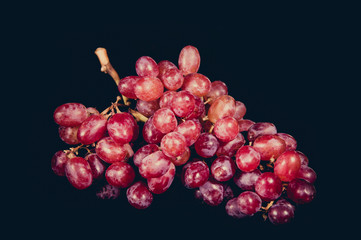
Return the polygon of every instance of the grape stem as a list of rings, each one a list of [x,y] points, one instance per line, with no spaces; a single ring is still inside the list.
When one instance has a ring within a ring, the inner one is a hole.
[[[101,72],[103,72],[110,75],[112,77],[118,87],[118,85],[121,79],[120,78],[118,74],[112,66],[109,60],[108,53],[107,55],[107,50],[104,48],[98,47],[95,51],[95,53],[97,56],[101,65]]]
[[[137,121],[145,122],[149,119],[148,118],[144,116],[144,115],[139,112],[132,109],[129,109],[129,112],[135,117]]]

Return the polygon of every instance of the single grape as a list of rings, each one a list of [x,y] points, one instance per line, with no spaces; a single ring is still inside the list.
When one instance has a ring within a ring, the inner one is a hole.
[[[183,90],[178,92],[173,96],[171,104],[171,108],[175,114],[177,116],[183,118],[187,117],[190,114],[194,111],[195,107],[195,99],[193,95],[189,92]]]
[[[165,134],[170,132],[174,130],[177,126],[177,120],[174,114],[170,109],[166,108],[162,108],[160,109],[159,109],[154,113],[152,122],[156,129]]]
[[[53,156],[51,160],[51,167],[54,173],[59,176],[64,176],[65,174],[65,165],[69,158],[68,158],[66,153],[63,151],[57,151]]]
[[[136,65],[135,66],[137,75],[141,77],[149,76],[150,77],[157,77],[159,73],[159,69],[157,64],[151,57],[147,56],[142,56],[136,61]]]
[[[137,150],[138,151],[134,154],[133,161],[135,166],[139,167],[143,159],[147,156],[154,152],[158,151],[159,149],[157,145],[155,144],[149,144],[147,145],[146,145]]]
[[[116,187],[112,186],[108,184],[106,184],[100,188],[96,193],[96,196],[101,199],[115,199],[119,197],[120,193],[120,189]]]
[[[254,191],[255,189],[255,185],[260,175],[262,174],[260,170],[258,169],[256,169],[250,172],[245,172],[237,171],[233,179],[235,184],[241,189],[243,190]]]
[[[163,60],[158,63],[159,72],[158,77],[161,79],[164,73],[171,69],[178,69],[176,65],[171,62],[167,60]]]
[[[239,101],[237,101],[235,102],[235,106],[236,110],[235,113],[233,117],[237,120],[239,120],[243,119],[243,118],[246,113],[246,108],[244,103]]]
[[[195,143],[195,149],[198,155],[205,158],[209,158],[215,155],[216,152],[220,144],[215,136],[209,133],[201,133],[199,137]]]
[[[171,165],[171,163],[168,157],[161,151],[156,151],[145,157],[141,162],[139,166],[139,172],[143,178],[150,178],[159,177],[165,174],[169,169]]]
[[[213,123],[216,123],[218,119],[221,119],[227,117],[233,117],[236,111],[235,102],[234,98],[228,95],[224,95],[219,97],[213,102],[208,111],[208,116],[209,120]]]
[[[274,165],[274,173],[284,182],[288,182],[296,178],[301,166],[301,161],[296,151],[289,150],[282,153],[277,159]]]
[[[171,164],[170,167],[167,172],[163,175],[159,177],[155,178],[148,178],[147,181],[149,189],[152,193],[157,194],[161,194],[168,190],[172,183],[174,179],[176,170],[174,164]]]
[[[202,161],[193,161],[183,166],[182,173],[182,179],[183,185],[187,188],[194,188],[199,187],[205,183],[208,180],[209,176],[209,169],[207,165]]]
[[[138,181],[131,186],[127,189],[126,194],[128,201],[130,205],[138,209],[144,209],[148,208],[151,204],[153,200],[153,196],[152,194],[148,189],[145,183],[141,181]]]
[[[286,145],[284,141],[280,138],[275,135],[264,135],[257,137],[255,141],[253,143],[253,148],[258,152],[261,154],[261,160],[266,160],[275,159],[285,151],[286,147]]]
[[[234,175],[236,171],[236,167],[235,164],[231,158],[227,156],[223,156],[219,157],[213,161],[211,167],[211,171],[212,177],[216,180],[220,182],[224,182],[230,180]]]
[[[158,99],[153,101],[144,101],[140,99],[138,101],[137,99],[136,109],[143,115],[147,117],[148,117],[152,116],[155,112],[156,111],[160,108],[159,104],[159,100]]]
[[[97,142],[95,150],[97,155],[104,161],[108,163],[112,163],[120,161],[126,161],[127,153],[126,148],[125,150],[124,145],[121,145],[117,143],[110,137],[106,137]]]
[[[103,137],[106,130],[107,124],[107,119],[103,116],[99,114],[100,115],[92,115],[88,117],[85,121],[83,121],[79,128],[77,133],[77,137],[81,144],[88,145],[93,143],[99,140]]]
[[[277,130],[274,124],[267,122],[259,122],[254,124],[248,129],[248,133],[247,137],[250,142],[252,142],[258,137],[264,135],[273,135],[277,133]]]
[[[295,209],[295,206],[290,203],[290,202],[283,198],[279,198],[281,199],[277,200],[277,202],[273,204],[273,206],[278,205],[284,205],[286,206],[294,211],[295,211],[296,207]]]
[[[175,95],[178,93],[174,91],[167,91],[165,92],[164,92],[159,101],[159,104],[160,108],[167,108],[171,109],[171,104]]]
[[[201,133],[201,127],[198,120],[187,120],[180,124],[179,124],[175,131],[181,134],[182,134],[186,141],[187,146],[190,146],[194,144],[200,135]]]
[[[80,190],[84,189],[88,187],[92,184],[92,172],[89,164],[84,158],[80,157],[75,157],[68,160],[65,165],[65,174],[71,185]]]
[[[195,102],[195,106],[193,110],[185,119],[196,119],[202,116],[205,112],[205,105],[203,101],[200,97],[196,96],[194,96]]]
[[[134,129],[135,125],[137,125],[132,115],[128,113],[123,112],[121,113],[117,113],[112,116],[108,121],[107,126],[107,128],[109,135],[116,143],[121,144],[129,143],[132,139],[134,134]]]
[[[137,97],[135,93],[135,88],[137,84],[137,81],[142,78],[138,76],[128,76],[122,79],[121,79],[118,85],[118,89],[121,94],[128,98],[133,99],[137,99]]]
[[[317,177],[317,175],[315,171],[311,168],[310,167],[305,165],[301,165],[296,177],[296,178],[305,180],[312,184],[316,181]]]
[[[314,198],[316,194],[316,190],[314,186],[310,183],[302,179],[294,179],[288,184],[287,191],[287,197],[296,203],[301,204],[310,203]]]
[[[221,81],[213,81],[211,84],[211,88],[207,95],[207,101],[211,104],[214,102],[217,97],[225,95],[228,95],[228,89],[225,83]]]
[[[303,153],[299,151],[296,151],[298,154],[301,160],[301,165],[305,165],[308,166],[309,162],[309,160],[307,156]]]
[[[237,198],[238,204],[241,212],[245,214],[250,216],[254,214],[261,209],[262,203],[261,197],[256,194],[256,193],[249,191],[244,191],[246,192],[242,192]]]
[[[268,214],[268,218],[272,224],[276,225],[289,223],[294,217],[294,210],[286,205],[280,204],[275,204],[269,209]]]
[[[135,178],[135,174],[134,170],[131,166],[131,165],[125,162],[115,162],[108,167],[105,174],[106,179],[109,184],[116,187],[125,188],[129,186],[133,182]]]
[[[86,107],[82,104],[78,103],[66,103],[56,108],[53,115],[54,120],[57,124],[61,126],[70,127],[79,126],[88,116]]]
[[[228,142],[234,140],[239,132],[238,123],[236,119],[232,117],[227,117],[217,120],[214,126],[213,132],[216,137],[221,141],[224,142]]]
[[[79,127],[80,126],[70,127],[59,126],[58,133],[59,131],[59,136],[61,139],[63,141],[68,144],[73,145],[75,145],[79,143],[79,141],[77,137],[77,134]]]
[[[164,134],[158,130],[156,128],[153,124],[153,116],[151,116],[145,123],[142,132],[143,138],[147,143],[154,144],[160,143],[162,139],[165,134]]]
[[[87,115],[88,117],[92,115],[96,115],[100,114],[98,110],[96,108],[92,107],[88,107],[87,110]]]
[[[164,154],[169,157],[177,157],[182,155],[186,149],[187,145],[186,144],[186,140],[183,136],[183,135],[178,132],[170,132],[163,137],[161,141],[161,148]]]
[[[193,73],[185,76],[184,81],[184,85],[183,83],[182,89],[190,92],[194,95],[199,97],[206,96],[209,92],[211,88],[211,81],[205,76],[201,74],[197,73]]]
[[[239,148],[236,154],[236,163],[239,169],[244,172],[250,172],[256,169],[259,165],[261,160],[261,156],[260,153],[255,150],[252,146],[243,146]]]
[[[134,91],[136,96],[140,99],[146,101],[152,101],[157,99],[161,97],[163,93],[164,88],[162,83],[158,78],[154,77],[143,77],[138,80]]]
[[[203,185],[199,187],[200,192],[202,193],[203,199],[205,203],[211,206],[216,206],[222,203],[222,202],[224,198],[224,188],[222,184],[217,182],[213,180],[207,180]]]
[[[188,45],[183,48],[180,53],[178,60],[178,65],[180,70],[182,71],[183,75],[187,75],[191,73],[196,73],[198,70],[200,66],[200,55],[197,48],[193,47],[195,46]]]
[[[286,151],[289,150],[296,150],[297,146],[297,142],[294,137],[291,136],[291,135],[284,133],[276,133],[278,134],[274,134],[284,140],[286,145]]]
[[[261,174],[256,182],[255,186],[255,190],[258,195],[265,201],[270,201],[275,200],[281,196],[282,192],[282,183],[280,179],[274,173],[270,172],[265,172]]]
[[[186,148],[182,155],[178,156],[179,157],[171,158],[170,160],[175,166],[179,166],[183,165],[189,160],[190,156],[190,151],[189,147],[186,147]]]
[[[174,69],[170,69],[164,72],[160,78],[163,83],[164,87],[169,90],[177,90],[182,87],[184,80],[183,74],[182,74],[180,70],[173,68]]]
[[[226,205],[225,208],[227,215],[228,215],[234,218],[239,219],[246,217],[247,215],[241,212],[239,203],[238,202],[238,198],[233,198],[229,200]]]
[[[225,156],[233,157],[236,153],[240,147],[241,147],[245,144],[245,140],[242,134],[240,133],[238,133],[236,137],[236,138],[231,141],[224,143],[221,142],[216,154],[218,156],[227,155]]]
[[[248,131],[250,127],[254,124],[255,124],[255,122],[251,120],[245,119],[240,119],[239,121],[238,119],[239,131],[240,132]]]
[[[90,167],[92,172],[93,180],[98,179],[102,177],[106,167],[105,166],[102,160],[98,157],[96,153],[89,153],[91,154],[87,154],[84,159],[89,162]]]

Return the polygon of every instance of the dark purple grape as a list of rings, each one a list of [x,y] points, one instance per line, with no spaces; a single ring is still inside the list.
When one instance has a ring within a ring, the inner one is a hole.
[[[314,198],[316,194],[316,190],[314,186],[310,183],[302,179],[293,179],[289,184],[287,188],[287,194],[288,198],[295,202],[299,204],[303,204],[311,202]]]

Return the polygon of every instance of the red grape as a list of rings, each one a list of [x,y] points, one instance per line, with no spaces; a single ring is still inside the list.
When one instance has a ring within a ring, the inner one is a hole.
[[[175,176],[175,172],[176,170],[174,164],[171,164],[171,165],[167,172],[163,175],[159,177],[155,178],[148,178],[147,181],[149,189],[152,193],[157,194],[161,194],[165,192],[171,185]]]
[[[158,63],[159,72],[158,77],[161,78],[162,78],[163,74],[169,70],[172,69],[178,69],[176,65],[171,62],[167,60],[163,60]]]
[[[126,194],[128,201],[130,205],[138,209],[144,209],[148,208],[151,204],[153,200],[153,196],[152,194],[148,189],[145,183],[141,181],[138,181],[131,186],[127,189]]]
[[[315,171],[311,168],[310,167],[305,165],[301,165],[296,178],[305,180],[312,184],[316,181],[317,175]]]
[[[264,135],[257,137],[253,144],[254,149],[257,151],[261,154],[261,160],[269,160],[273,158],[275,159],[281,154],[285,151],[286,147],[285,142],[280,138],[275,135]]]
[[[241,172],[237,171],[233,179],[235,183],[240,189],[245,190],[254,191],[255,189],[255,184],[261,174],[261,171],[258,169],[256,169],[250,172]]]
[[[237,199],[240,209],[241,212],[247,215],[252,215],[259,211],[262,205],[262,201],[260,197],[256,193],[249,191],[244,191],[246,192],[242,192],[237,198]]]
[[[183,90],[186,90],[190,92],[196,96],[203,97],[201,96],[206,96],[209,92],[211,88],[211,81],[205,76],[201,74],[197,73],[193,73],[185,76],[184,81],[184,83],[182,87]]]
[[[136,108],[142,115],[148,117],[152,116],[155,112],[156,111],[160,108],[159,104],[159,100],[158,99],[153,101],[144,101],[140,99],[137,101]]]
[[[66,153],[63,151],[57,151],[54,155],[51,160],[51,167],[54,173],[59,176],[64,176],[65,174],[65,165],[69,158],[68,158]]]
[[[89,187],[92,183],[92,172],[89,164],[84,158],[80,157],[75,157],[68,160],[65,165],[65,174],[71,185],[80,190]]]
[[[286,151],[289,150],[296,150],[297,146],[297,142],[294,137],[291,136],[291,135],[284,133],[276,133],[278,134],[274,134],[284,140],[286,145]]]
[[[72,127],[80,125],[88,116],[86,107],[82,104],[78,103],[66,103],[56,108],[53,115],[54,119],[57,124],[61,126]]]
[[[207,165],[202,161],[196,161],[188,163],[187,164],[183,166],[182,173],[182,181],[185,187],[190,188],[194,188],[199,187],[205,183],[208,180],[209,176],[209,169]]]
[[[87,118],[80,126],[77,133],[77,137],[81,144],[88,145],[93,143],[99,140],[103,137],[106,130],[107,123],[107,119],[103,116],[99,114],[97,115],[92,115]]]
[[[97,142],[95,150],[96,150],[96,154],[104,161],[108,163],[112,163],[122,161],[126,161],[127,153],[126,148],[125,150],[124,145],[121,145],[117,143],[110,137],[106,137]]]
[[[195,105],[194,110],[184,119],[196,119],[202,116],[205,112],[205,106],[203,101],[200,97],[196,96],[194,96],[195,101]]]
[[[229,200],[226,205],[225,208],[227,215],[228,215],[234,218],[239,219],[246,217],[247,215],[241,212],[239,203],[238,202],[238,198],[233,198]]]
[[[316,190],[314,186],[310,183],[302,179],[293,179],[289,184],[287,188],[287,194],[288,198],[295,202],[299,204],[303,204],[311,202],[314,198],[316,194]]]
[[[256,169],[259,165],[261,160],[261,156],[259,152],[258,152],[251,146],[243,146],[237,151],[236,156],[236,163],[239,169],[243,171],[244,172],[250,172]]]
[[[201,133],[201,128],[200,124],[197,123],[198,120],[187,120],[180,124],[179,124],[175,131],[178,132],[183,135],[186,141],[187,146],[190,146],[194,144],[200,135]]]
[[[159,69],[157,64],[151,57],[147,56],[141,56],[136,62],[136,66],[135,64],[136,70],[136,72],[138,76],[143,77],[147,76],[152,77],[157,77],[159,73]]]
[[[133,160],[135,166],[139,167],[139,166],[144,158],[150,154],[159,150],[158,146],[155,144],[149,144],[144,146],[139,149],[138,150],[134,155]]]
[[[176,166],[180,166],[184,164],[189,160],[190,156],[191,152],[190,154],[190,150],[187,146],[185,150],[180,156],[173,158],[170,159],[172,163]]]
[[[293,218],[294,216],[294,210],[290,207],[284,204],[275,204],[269,209],[268,214],[268,218],[272,224],[276,225],[289,223]]]
[[[211,206],[216,206],[222,203],[222,202],[224,198],[224,187],[222,184],[212,180],[207,180],[203,185],[199,187],[200,192],[202,193],[203,199],[205,202],[207,204]]]
[[[79,142],[78,137],[77,139],[77,134],[79,127],[80,126],[70,127],[59,126],[59,136],[62,140],[63,141],[68,144],[73,145],[78,144]]]
[[[98,179],[102,177],[105,170],[105,166],[102,160],[98,157],[96,153],[89,153],[91,154],[87,154],[84,159],[89,163],[92,172],[93,180]]]
[[[157,99],[161,97],[163,93],[164,88],[162,83],[158,78],[154,77],[143,77],[138,80],[134,90],[137,97],[138,98],[145,101],[152,101]]]
[[[159,177],[163,175],[167,172],[171,165],[171,163],[168,157],[161,151],[156,151],[145,157],[141,162],[139,166],[139,172],[143,178],[150,178]]]
[[[211,166],[211,173],[214,179],[220,182],[224,182],[230,180],[234,175],[236,171],[236,167],[235,164],[231,158],[227,156],[221,156],[216,159],[213,162]]]
[[[171,107],[174,113],[179,117],[184,118],[186,117],[194,111],[195,107],[195,99],[193,95],[190,92],[182,90],[182,91],[177,92],[172,98]]]
[[[237,120],[241,120],[244,116],[246,113],[246,108],[244,103],[239,101],[237,101],[235,102],[235,106],[236,110],[235,113],[233,117]]]
[[[245,140],[242,134],[240,133],[238,133],[235,139],[226,143],[220,143],[220,145],[216,153],[217,156],[220,156],[225,155],[231,157],[233,157],[236,153],[238,149],[244,145],[245,141]]]
[[[137,125],[132,115],[131,114],[122,112],[123,113],[117,113],[112,116],[108,121],[107,125],[107,129],[110,137],[117,143],[122,144],[128,143],[132,140],[134,133],[134,129],[135,125]]]
[[[274,173],[284,182],[288,182],[296,178],[299,171],[301,165],[301,161],[296,151],[285,151],[278,157],[274,165]]]
[[[195,143],[195,149],[198,155],[205,158],[209,158],[215,155],[216,152],[220,144],[215,136],[209,133],[202,133],[199,137]]]
[[[164,87],[169,90],[177,90],[182,87],[184,80],[184,78],[180,70],[173,68],[175,69],[170,69],[164,72],[160,78],[163,83]]]
[[[143,128],[142,133],[144,140],[148,143],[155,144],[160,143],[162,139],[165,134],[164,134],[158,130],[157,130],[153,124],[153,116],[151,116],[145,123]]]
[[[167,91],[165,92],[164,92],[159,101],[159,104],[160,108],[167,108],[171,109],[171,104],[173,100],[173,97],[178,93],[174,91]]]
[[[267,122],[260,122],[253,124],[248,130],[248,135],[247,137],[250,142],[254,141],[257,137],[264,135],[273,135],[277,133],[277,130],[274,124]]]
[[[207,101],[209,98],[209,104],[212,104],[218,96],[228,95],[228,89],[225,83],[221,81],[215,81],[211,83],[211,88],[207,95]]]
[[[281,196],[282,192],[282,183],[280,179],[274,173],[270,172],[265,172],[261,174],[256,182],[255,186],[255,190],[258,195],[265,201],[270,201],[275,200]]]
[[[129,186],[133,182],[135,178],[135,174],[134,170],[131,166],[131,165],[125,162],[115,162],[108,167],[105,174],[106,179],[109,184],[116,187],[125,188]]]
[[[177,132],[170,132],[163,137],[161,141],[161,148],[164,154],[168,156],[169,157],[177,157],[182,155],[186,149],[187,145],[186,144],[186,140],[183,136],[183,135]]]
[[[174,114],[170,109],[166,108],[162,108],[160,109],[159,109],[154,113],[152,122],[156,129],[165,134],[170,132],[174,130],[177,126],[177,120]]]
[[[96,196],[101,199],[115,199],[119,197],[120,193],[120,189],[116,187],[112,186],[108,184],[105,184],[104,186],[99,189],[96,193]]]
[[[135,93],[135,88],[137,84],[137,81],[142,77],[136,76],[128,76],[122,79],[121,79],[118,85],[118,89],[121,94],[128,98],[135,99],[137,99],[137,97]]]
[[[214,126],[213,132],[216,137],[221,141],[224,142],[228,142],[234,140],[239,132],[238,125],[238,123],[236,119],[232,117],[227,117],[217,120]]]
[[[98,110],[96,108],[92,107],[88,107],[87,110],[87,115],[88,117],[92,115],[95,115],[100,114]]]
[[[296,151],[298,154],[301,160],[301,165],[305,165],[307,166],[309,164],[309,160],[307,156],[303,153],[299,151]]]
[[[248,131],[250,127],[254,124],[256,123],[251,120],[245,119],[240,119],[239,121],[238,119],[239,131],[240,132]]]
[[[192,73],[196,73],[198,70],[200,66],[200,55],[197,48],[194,47],[190,45],[188,45],[183,48],[180,53],[178,60],[178,65],[180,70],[182,71],[183,75],[186,75]]]
[[[213,102],[208,111],[208,116],[209,120],[213,123],[216,123],[217,120],[220,119],[227,117],[233,117],[235,113],[236,109],[235,106],[235,102],[234,98],[228,95],[224,95],[219,97]]]

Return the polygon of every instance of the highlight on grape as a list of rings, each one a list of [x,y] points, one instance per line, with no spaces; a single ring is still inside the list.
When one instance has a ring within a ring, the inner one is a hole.
[[[80,103],[66,103],[56,108],[53,116],[55,123],[59,125],[59,136],[66,144],[78,146],[56,152],[51,160],[51,166],[54,173],[59,176],[65,176],[71,185],[79,190],[87,188],[100,179],[105,179],[106,184],[96,191],[94,196],[103,199],[117,199],[120,195],[120,189],[126,189],[126,196],[130,205],[138,209],[146,209],[153,203],[153,194],[162,194],[170,188],[175,177],[179,176],[184,187],[194,192],[194,196],[205,204],[224,207],[225,213],[231,217],[239,219],[259,215],[276,225],[288,223],[294,218],[295,206],[311,202],[315,198],[316,190],[314,185],[317,175],[309,165],[309,160],[306,155],[298,150],[296,138],[286,133],[280,133],[274,124],[267,122],[255,122],[246,118],[246,105],[229,95],[226,83],[219,81],[212,81],[204,75],[198,72],[201,58],[198,49],[189,45],[181,50],[178,60],[178,66],[167,60],[157,62],[149,56],[142,56],[135,63],[136,76],[125,76],[121,79],[110,62],[105,48],[98,48],[95,52],[101,64],[101,71],[110,75],[117,85],[120,94],[110,106],[101,112],[93,107],[87,107]]]

